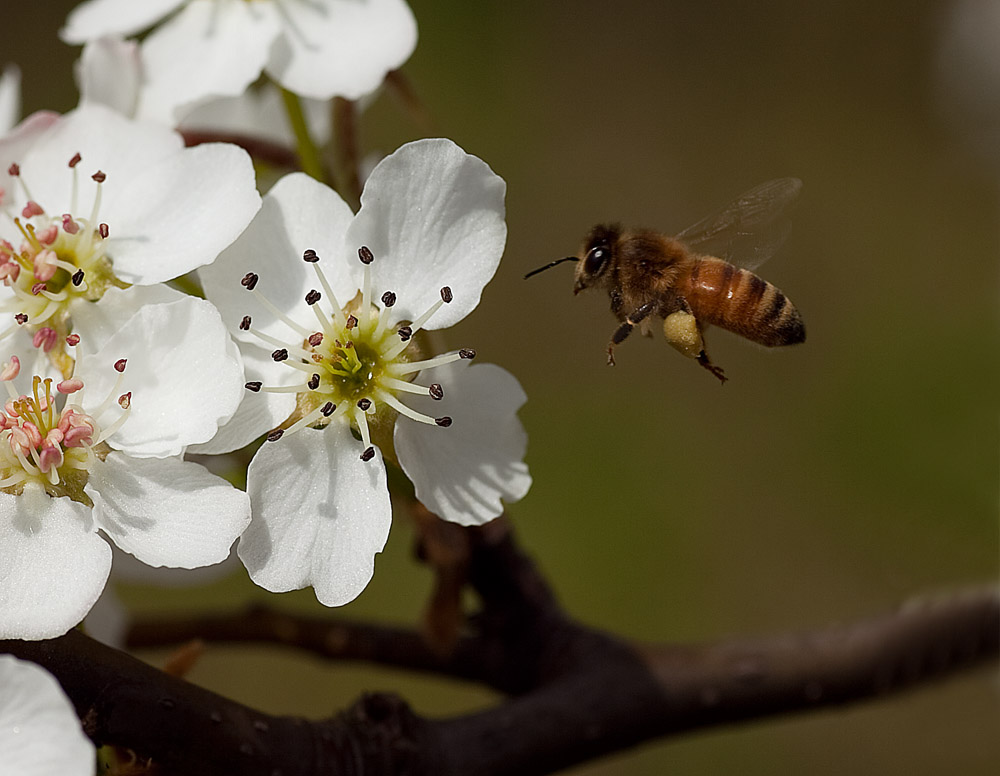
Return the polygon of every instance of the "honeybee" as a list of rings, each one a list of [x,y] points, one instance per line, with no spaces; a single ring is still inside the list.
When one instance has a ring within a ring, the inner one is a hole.
[[[712,324],[769,347],[797,344],[805,340],[804,324],[796,307],[777,287],[751,272],[777,250],[789,232],[788,210],[801,190],[801,180],[783,177],[757,185],[717,212],[672,237],[651,230],[625,229],[616,224],[593,226],[578,255],[559,259],[526,274],[525,279],[565,261],[576,261],[574,294],[588,288],[602,288],[610,294],[611,310],[621,323],[613,332],[607,350],[609,365],[615,365],[614,350],[638,325],[646,336],[651,336],[651,319],[662,318],[662,330],[668,342],[681,353],[694,359],[724,383],[727,379],[722,368],[712,363],[705,348],[704,330]]]

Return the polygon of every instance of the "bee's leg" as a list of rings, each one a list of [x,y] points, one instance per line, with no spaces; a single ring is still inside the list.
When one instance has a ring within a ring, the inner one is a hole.
[[[715,376],[724,384],[728,379],[724,374],[723,368],[712,364],[705,350],[702,350],[697,357],[698,363],[709,371]]]
[[[657,305],[656,301],[650,301],[638,308],[626,317],[625,321],[614,331],[607,350],[608,356],[608,365],[615,366],[615,361],[613,352],[615,347],[626,339],[631,333],[634,327],[645,319],[651,313],[656,309]]]

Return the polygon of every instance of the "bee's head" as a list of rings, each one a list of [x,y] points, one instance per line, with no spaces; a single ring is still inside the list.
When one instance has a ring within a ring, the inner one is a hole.
[[[575,273],[574,294],[586,288],[601,284],[606,277],[621,231],[621,226],[616,225],[598,225],[592,228],[582,247]]]
[[[599,225],[591,229],[579,255],[555,260],[526,274],[525,279],[567,261],[577,262],[574,286],[574,293],[599,283],[609,267],[613,253],[621,232],[621,227],[617,225]]]

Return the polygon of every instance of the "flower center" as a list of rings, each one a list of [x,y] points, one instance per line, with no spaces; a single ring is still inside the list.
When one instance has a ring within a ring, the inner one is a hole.
[[[104,173],[98,172],[91,177],[97,186],[90,215],[86,218],[67,213],[58,216],[50,215],[31,195],[17,165],[13,163],[8,172],[19,180],[28,202],[16,216],[4,207],[3,212],[10,218],[18,233],[14,241],[0,240],[0,281],[13,292],[0,303],[0,312],[14,314],[15,324],[0,333],[0,339],[12,334],[18,326],[27,326],[32,333],[34,347],[41,347],[64,376],[71,374],[73,363],[62,344],[72,328],[71,307],[77,300],[97,301],[110,286],[127,287],[112,271],[111,262],[106,254],[107,224],[98,222]],[[78,153],[68,162],[73,174],[71,209],[76,210],[77,174],[76,167],[80,160]]]
[[[96,458],[103,460],[110,451],[104,440],[118,429],[127,417],[131,398],[130,392],[119,396],[117,403],[125,412],[103,431],[95,420],[111,402],[111,397],[92,415],[84,412],[79,406],[65,402],[60,410],[56,406],[60,395],[67,397],[83,388],[83,382],[76,378],[61,381],[55,387],[57,395],[53,395],[51,378],[33,377],[31,395],[18,395],[10,382],[19,374],[20,364],[16,356],[3,366],[0,378],[6,385],[10,397],[0,414],[0,491],[15,495],[22,493],[26,482],[34,481],[40,484],[50,496],[65,496],[92,507],[92,502],[84,491],[90,467]],[[122,359],[114,365],[120,375],[111,396],[119,390],[126,362]]]
[[[259,382],[246,383],[251,391],[296,392],[297,409],[283,425],[267,435],[272,442],[305,426],[324,427],[341,417],[356,429],[364,445],[363,460],[374,458],[370,425],[390,424],[399,413],[419,422],[450,427],[452,418],[426,416],[403,403],[397,396],[404,393],[428,395],[439,401],[445,392],[438,382],[427,386],[413,382],[418,373],[462,358],[471,360],[476,353],[469,349],[429,359],[422,359],[413,337],[441,306],[452,301],[451,288],[441,288],[441,299],[415,321],[395,320],[391,312],[397,296],[389,290],[381,296],[381,307],[371,301],[369,266],[375,257],[363,246],[358,255],[365,267],[363,287],[357,297],[345,306],[339,304],[318,264],[319,258],[313,250],[307,250],[302,258],[313,266],[322,291],[314,288],[305,297],[306,304],[312,309],[319,327],[311,331],[285,315],[256,290],[259,277],[251,271],[240,282],[300,338],[291,345],[253,328],[250,316],[246,316],[239,326],[274,348],[272,359],[300,372],[304,380],[288,387],[265,387]],[[329,304],[319,305],[325,293]]]

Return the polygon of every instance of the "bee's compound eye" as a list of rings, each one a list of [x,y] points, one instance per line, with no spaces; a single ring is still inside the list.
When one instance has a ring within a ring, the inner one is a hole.
[[[593,276],[599,274],[603,268],[609,256],[609,250],[605,247],[599,246],[591,249],[588,253],[585,259],[585,271],[587,275]]]

